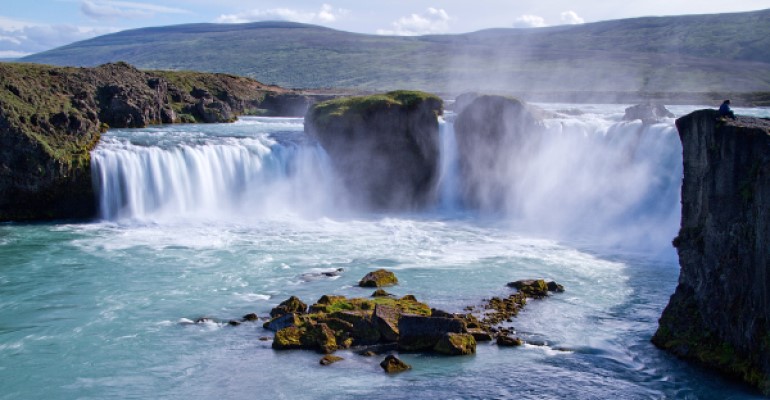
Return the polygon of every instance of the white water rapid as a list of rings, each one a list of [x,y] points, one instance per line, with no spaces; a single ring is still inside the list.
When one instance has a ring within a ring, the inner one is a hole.
[[[441,122],[441,157],[438,202],[432,209],[447,216],[469,212],[483,219],[491,219],[520,231],[568,241],[637,249],[666,248],[675,234],[679,220],[679,190],[681,178],[681,152],[673,121],[646,126],[638,122],[620,122],[617,113],[602,111],[546,120],[547,130],[535,152],[510,160],[511,168],[499,170],[506,185],[502,210],[467,210],[463,208],[460,192],[462,186],[457,159],[458,150],[451,115]],[[301,118],[245,118],[235,124],[208,126],[168,126],[138,131],[118,130],[109,132],[93,153],[93,168],[102,218],[106,220],[164,220],[177,218],[203,220],[240,220],[286,213],[320,216],[338,215],[347,212],[345,199],[323,150],[303,135]]]

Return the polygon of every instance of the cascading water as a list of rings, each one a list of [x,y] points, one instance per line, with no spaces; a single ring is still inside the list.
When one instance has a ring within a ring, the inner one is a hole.
[[[266,120],[255,119],[229,126],[223,124],[219,135],[188,133],[185,126],[164,127],[151,130],[142,135],[131,136],[131,131],[119,130],[113,132],[102,141],[92,155],[92,169],[98,193],[101,216],[106,220],[135,219],[152,220],[182,217],[196,219],[240,219],[252,215],[264,215],[263,212],[298,212],[323,208],[334,185],[324,153],[315,145],[303,140],[301,119],[285,119],[283,132],[271,133],[261,132]],[[277,121],[267,123],[274,129]]]

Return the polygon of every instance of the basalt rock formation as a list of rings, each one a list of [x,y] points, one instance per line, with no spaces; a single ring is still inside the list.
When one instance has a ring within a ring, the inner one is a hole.
[[[426,93],[410,91],[398,91],[372,96],[342,98],[314,104],[305,116],[305,131],[319,141],[329,155],[334,166],[356,206],[378,210],[399,210],[419,208],[427,203],[433,196],[438,175],[439,151],[439,134],[438,117],[443,111],[443,103],[440,98]]]
[[[62,218],[87,218],[95,215],[96,209],[90,174],[90,152],[97,144],[101,135],[107,128],[142,127],[152,124],[190,122],[228,122],[243,114],[276,115],[302,115],[310,102],[310,98],[278,87],[264,85],[254,80],[229,75],[186,72],[141,71],[125,63],[106,64],[95,68],[66,68],[29,64],[0,63],[0,221],[40,220]]]
[[[516,171],[524,160],[522,156],[535,152],[539,142],[539,133],[543,127],[542,119],[551,115],[547,112],[510,97],[487,95],[464,94],[457,98],[456,104],[461,110],[456,118],[454,126],[458,148],[463,198],[466,204],[473,207],[490,210],[502,210],[512,183],[511,177],[519,176]]]
[[[681,269],[679,283],[660,319],[653,343],[679,356],[715,368],[758,387],[766,394],[770,394],[770,120],[745,117],[724,121],[715,110],[700,110],[678,119],[676,123],[683,146],[684,173],[681,228],[674,244],[678,252]]]

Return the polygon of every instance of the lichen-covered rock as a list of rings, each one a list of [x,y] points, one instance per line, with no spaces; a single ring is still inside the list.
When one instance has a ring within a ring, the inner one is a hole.
[[[290,326],[276,332],[272,345],[272,348],[278,350],[301,349],[303,346],[301,339],[304,332],[298,326]]]
[[[292,313],[302,314],[306,313],[308,308],[307,305],[298,298],[292,295],[290,298],[281,303],[276,307],[271,310],[270,315],[273,319],[274,318],[281,316],[285,314]]]
[[[349,194],[352,205],[372,209],[413,209],[422,207],[429,203],[434,197],[438,175],[439,160],[438,117],[443,111],[443,103],[439,97],[425,93],[409,91],[398,91],[372,96],[342,98],[314,104],[305,115],[305,132],[317,139],[329,155],[333,166],[341,178]]]
[[[391,306],[377,304],[375,307],[372,317],[372,321],[374,325],[379,331],[384,341],[394,342],[398,341],[399,337],[398,321],[401,315],[400,311],[396,308]]]
[[[467,333],[467,329],[463,320],[454,318],[431,317],[405,314],[400,317],[398,326],[400,333],[398,343],[399,349],[407,351],[418,351],[432,349],[443,336],[448,333]]]
[[[383,289],[377,289],[372,293],[371,297],[389,297],[394,296]]]
[[[383,269],[379,269],[368,273],[359,281],[359,287],[375,287],[390,286],[398,284],[398,280],[394,273],[390,271]]]
[[[513,347],[520,346],[524,343],[520,338],[512,337],[505,335],[499,335],[496,340],[496,345],[503,347]]]
[[[325,366],[344,360],[344,358],[338,356],[330,355],[332,354],[329,354],[325,355],[320,359],[319,364]]]
[[[682,216],[680,232],[674,241],[681,267],[679,283],[660,319],[653,343],[683,358],[693,360],[743,380],[770,394],[770,216],[770,120],[739,116],[735,121],[720,121],[717,110],[700,110],[678,119],[676,123],[683,146],[684,176],[682,191]]]
[[[332,353],[338,349],[335,332],[324,323],[320,323],[307,329],[301,336],[300,341],[304,348],[313,349],[325,354]]]
[[[433,351],[440,354],[449,355],[466,355],[475,354],[476,350],[476,341],[473,335],[466,333],[447,333],[442,336],[434,346]]]
[[[541,280],[520,280],[508,283],[507,286],[515,288],[529,297],[537,298],[541,298],[547,296],[549,291],[548,284],[544,280],[540,279]]]
[[[411,366],[405,363],[394,355],[388,355],[379,365],[388,373],[393,373],[402,372],[411,369]]]

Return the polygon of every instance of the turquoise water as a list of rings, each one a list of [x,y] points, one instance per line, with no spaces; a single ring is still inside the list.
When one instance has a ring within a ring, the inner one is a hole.
[[[531,223],[538,215],[511,217],[473,213],[439,199],[435,208],[416,214],[373,214],[348,210],[323,152],[301,136],[301,120],[250,118],[233,125],[183,126],[111,132],[95,154],[110,183],[122,176],[111,197],[102,201],[113,209],[92,223],[0,224],[0,399],[83,399],[128,398],[208,399],[217,397],[270,399],[403,398],[489,399],[494,398],[645,398],[740,399],[757,397],[753,391],[681,362],[648,343],[679,276],[674,251],[655,237],[638,246],[617,241],[623,230],[602,234],[574,217],[557,228],[586,235],[553,235],[554,229],[537,229]],[[349,350],[336,353],[346,360],[324,368],[318,364],[319,354],[303,351],[275,352],[260,337],[272,335],[256,322],[231,328],[225,321],[253,312],[265,317],[273,306],[294,294],[310,304],[326,293],[368,297],[371,291],[354,286],[367,271],[383,267],[395,271],[401,283],[388,291],[401,295],[412,294],[435,307],[457,312],[488,297],[507,294],[506,281],[544,277],[565,285],[567,292],[531,303],[511,325],[527,340],[546,344],[507,349],[481,343],[475,356],[450,358],[424,354],[400,354],[414,369],[391,377],[378,367],[381,357],[362,357]],[[678,212],[648,206],[651,191],[632,197],[615,197],[625,204],[626,213],[609,214],[593,210],[594,198],[573,199],[570,209],[590,214],[587,219],[619,224],[626,220],[654,220],[667,242],[675,234]],[[614,109],[605,106],[596,115],[561,121],[588,129],[619,130]],[[668,204],[678,204],[678,197],[668,198],[667,180],[635,163],[632,173]],[[134,162],[133,174],[114,175],[111,161]],[[669,143],[670,124],[655,129]],[[340,277],[325,277],[320,272],[343,268]],[[649,238],[651,233],[641,229],[628,234]],[[199,317],[213,318],[213,323],[190,323]],[[188,182],[170,192],[171,182]]]

